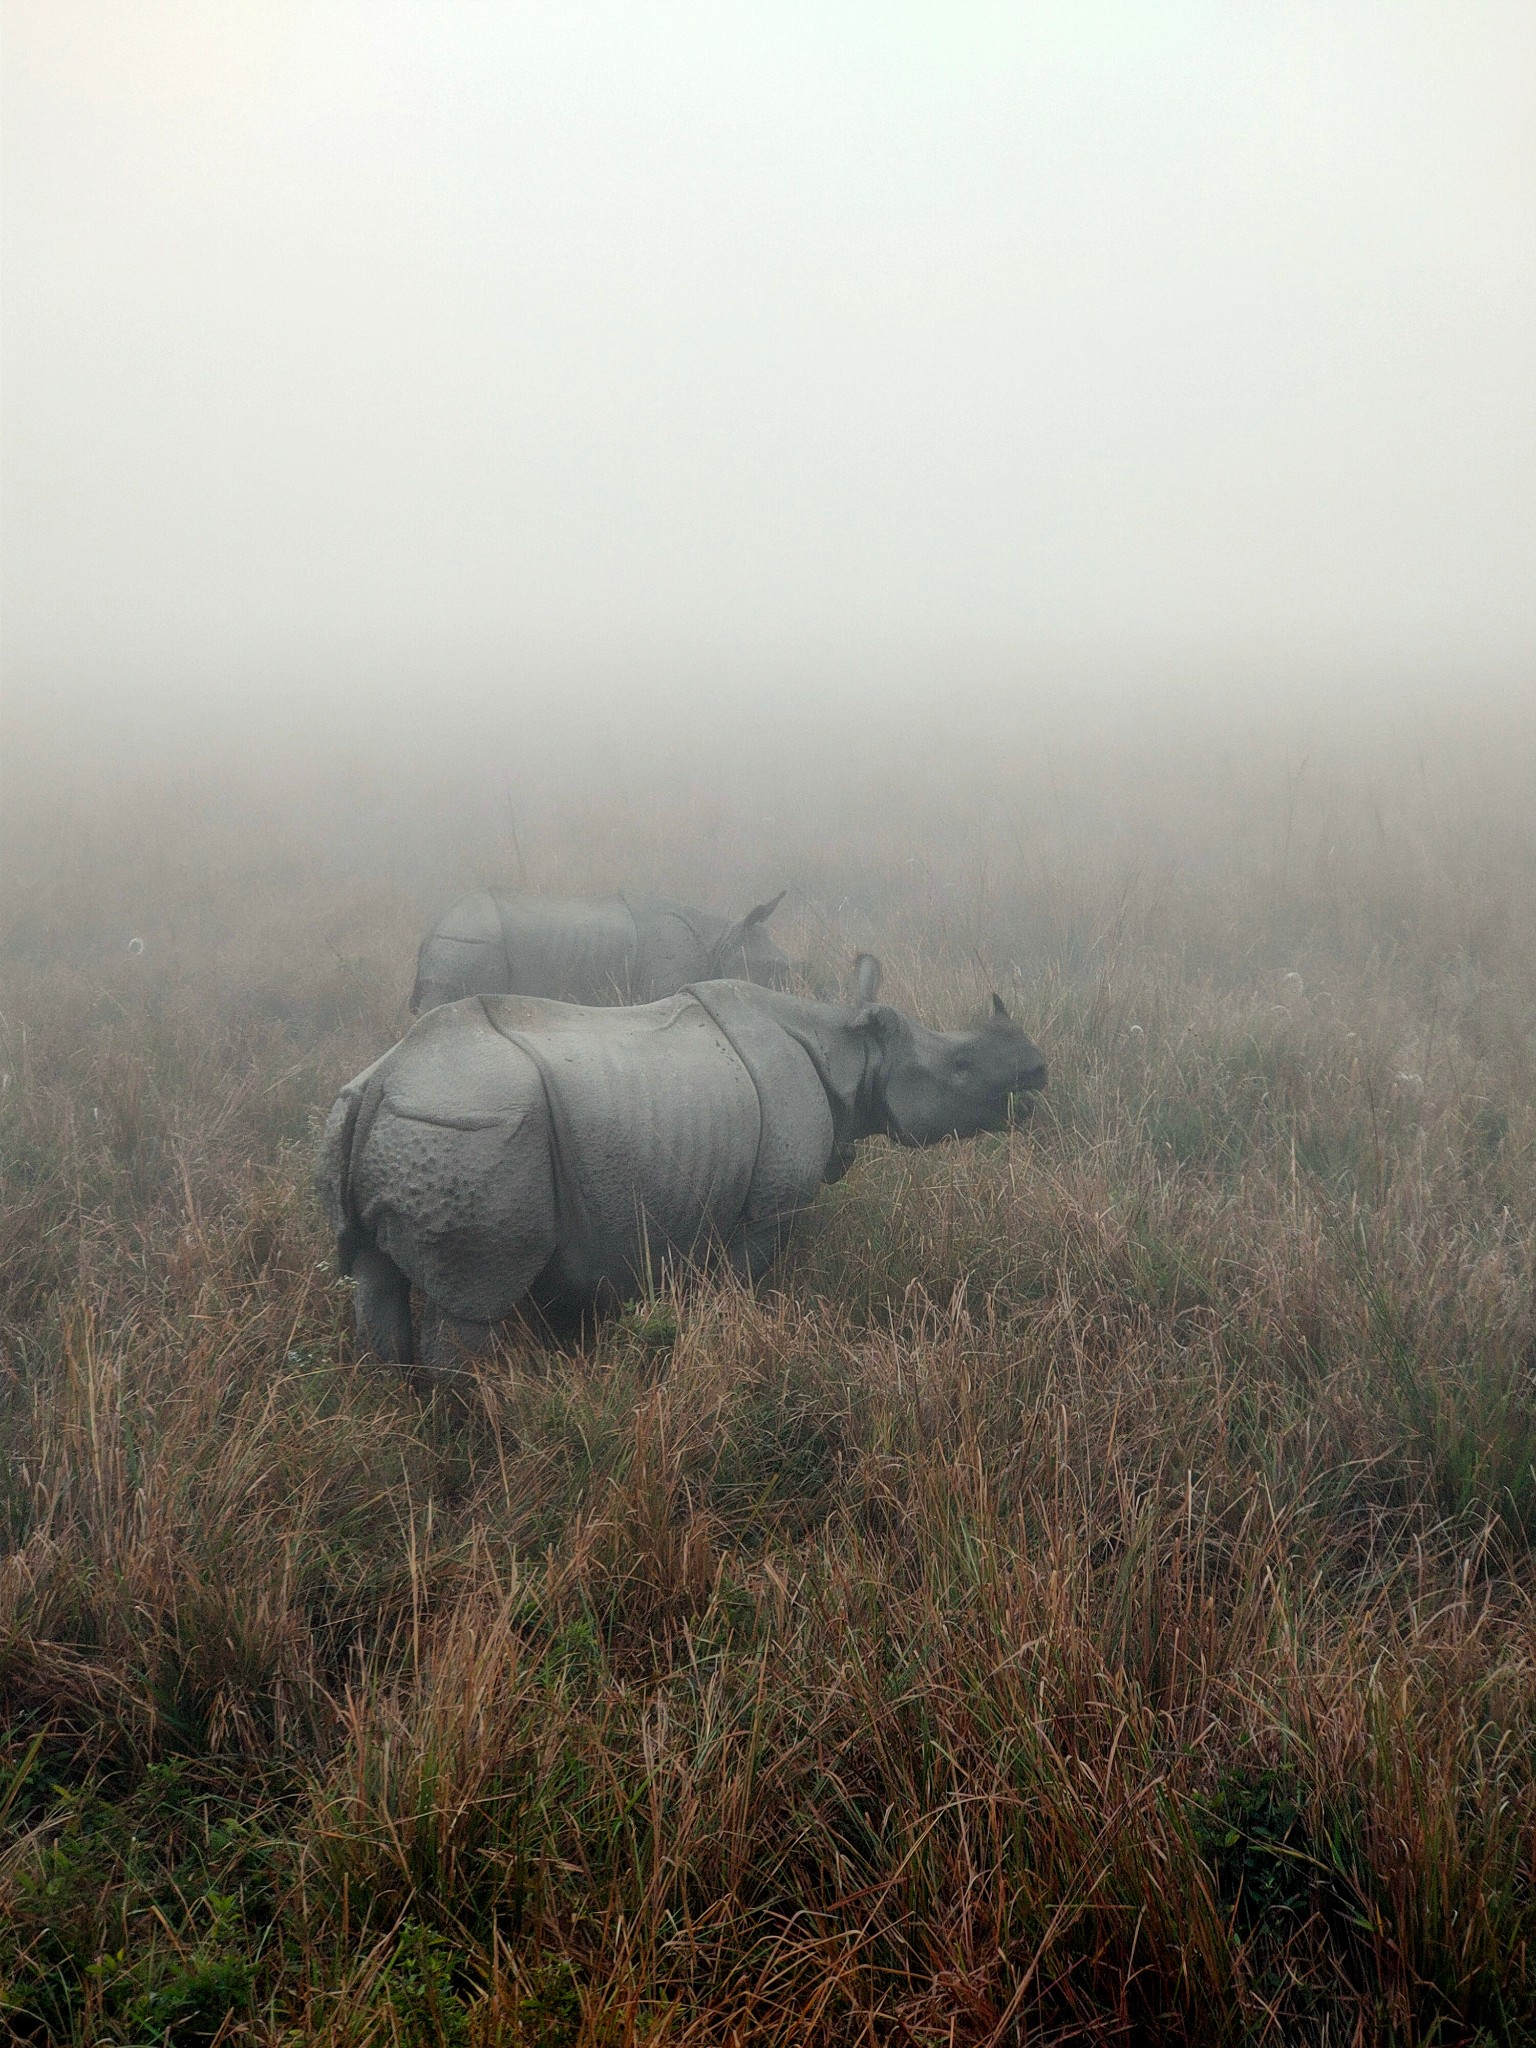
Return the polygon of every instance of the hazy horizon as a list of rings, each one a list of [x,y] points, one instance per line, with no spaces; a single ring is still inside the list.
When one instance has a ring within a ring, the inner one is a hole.
[[[398,739],[428,693],[454,731],[473,729],[477,705],[599,722],[608,704],[862,704],[1031,716],[1031,694],[1157,704],[1184,689],[1272,710],[1276,693],[1530,688],[1536,630],[1536,19],[1521,7],[1351,6],[983,9],[451,8],[335,4],[110,6],[11,0],[4,6],[4,634],[11,732],[258,731],[268,714],[346,725],[372,709]]]

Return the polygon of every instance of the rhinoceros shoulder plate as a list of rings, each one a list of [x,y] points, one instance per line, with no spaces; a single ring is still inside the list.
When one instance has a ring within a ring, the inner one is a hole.
[[[753,1081],[762,1109],[762,1128],[745,1219],[749,1224],[791,1215],[814,1199],[832,1155],[835,1135],[833,1117],[824,1088],[807,1053],[743,984],[727,980],[695,984],[685,993],[697,999],[726,1034]]]

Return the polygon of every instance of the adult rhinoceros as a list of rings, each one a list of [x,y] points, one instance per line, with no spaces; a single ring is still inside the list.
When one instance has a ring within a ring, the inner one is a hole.
[[[515,994],[591,1004],[651,1001],[674,993],[694,981],[735,976],[774,987],[786,983],[791,963],[765,929],[783,894],[737,920],[650,895],[624,894],[592,899],[538,897],[479,890],[456,901],[421,941],[411,1007],[416,1014],[472,994]]]
[[[1045,1086],[1045,1060],[996,995],[986,1024],[963,1032],[935,1033],[874,1000],[879,964],[864,957],[858,1006],[829,1005],[735,981],[706,981],[645,1007],[593,1009],[519,997],[477,996],[434,1010],[339,1095],[325,1130],[318,1179],[337,1236],[340,1271],[353,1275],[358,1339],[383,1360],[413,1362],[409,1287],[424,1295],[422,1362],[441,1365],[460,1348],[475,1349],[524,1296],[551,1311],[610,1301],[645,1287],[670,1260],[722,1253],[752,1276],[776,1255],[790,1219],[845,1170],[858,1140],[881,1132],[912,1146],[1005,1126],[1013,1099]]]

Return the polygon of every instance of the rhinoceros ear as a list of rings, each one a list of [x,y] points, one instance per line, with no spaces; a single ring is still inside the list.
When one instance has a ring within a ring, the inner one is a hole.
[[[772,914],[787,893],[787,889],[770,901],[756,906],[741,919],[728,925],[715,942],[709,955],[712,968],[717,968],[729,962],[736,949],[744,946],[752,930],[766,921]]]
[[[992,1016],[1008,1019],[1010,1015],[999,993],[993,992],[991,999]]]
[[[751,909],[741,921],[740,929],[743,934],[747,931],[767,921],[787,894],[787,889],[780,891],[776,897]]]
[[[855,980],[858,1000],[863,1004],[874,1003],[883,975],[882,964],[876,955],[861,951],[855,958]]]

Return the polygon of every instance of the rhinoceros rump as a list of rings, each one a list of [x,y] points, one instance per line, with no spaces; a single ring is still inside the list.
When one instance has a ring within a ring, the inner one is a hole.
[[[633,894],[591,899],[525,896],[482,890],[459,899],[421,941],[411,1007],[417,1014],[472,994],[518,994],[594,1005],[657,1000],[695,981],[738,975],[763,985],[784,985],[791,965],[765,927],[783,894],[736,920],[657,897]]]
[[[997,999],[985,1026],[962,1033],[931,1033],[887,1005],[836,1006],[723,980],[636,1008],[589,1008],[518,997],[478,996],[436,1009],[341,1093],[327,1123],[318,1178],[338,1241],[339,1269],[353,1275],[359,1340],[384,1360],[413,1361],[409,1286],[424,1295],[424,1362],[441,1364],[457,1344],[475,1345],[525,1297],[548,1311],[605,1303],[653,1286],[671,1263],[724,1256],[750,1276],[776,1256],[790,1220],[847,1167],[857,1141],[876,1132],[919,1145],[1005,1126],[1013,1099],[1044,1087],[1044,1059]],[[865,961],[859,985],[872,996],[877,963]]]

